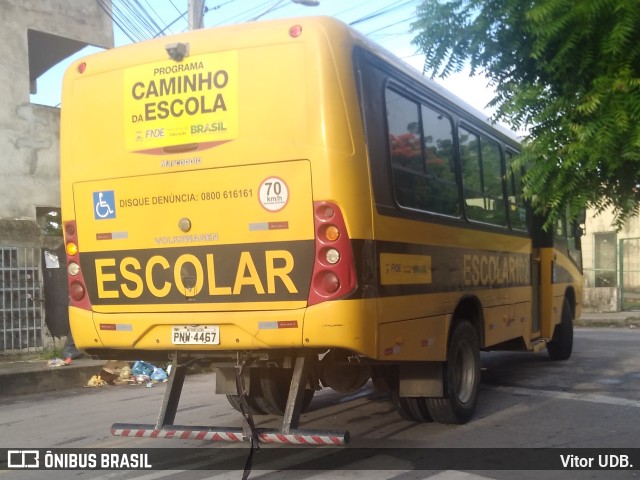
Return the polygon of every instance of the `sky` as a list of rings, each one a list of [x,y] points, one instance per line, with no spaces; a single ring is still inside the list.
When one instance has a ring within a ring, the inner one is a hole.
[[[313,15],[327,15],[335,17],[349,24],[375,42],[383,46],[421,72],[423,65],[423,57],[411,43],[415,34],[411,32],[411,24],[415,18],[415,10],[422,0],[318,0],[318,6],[306,6],[297,4],[292,0],[205,0],[204,28],[249,21]],[[152,37],[161,31],[168,35],[182,32],[189,29],[187,18],[188,0],[112,0],[115,22],[123,25],[128,34],[114,24],[114,43],[119,46]],[[467,71],[452,75],[445,80],[435,79],[443,86],[470,105],[490,116],[492,112],[486,106],[494,94],[483,77],[470,77]],[[38,79],[38,94],[31,97],[33,103],[55,106],[59,106],[63,71],[72,60],[100,50],[93,47],[87,48],[51,69]],[[143,23],[134,10],[126,7],[136,4],[142,5],[150,15]],[[102,4],[104,0],[95,0]]]

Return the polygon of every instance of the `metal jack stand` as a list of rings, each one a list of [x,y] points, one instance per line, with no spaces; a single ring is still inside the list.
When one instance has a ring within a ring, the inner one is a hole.
[[[242,427],[219,427],[174,425],[178,404],[185,378],[186,366],[179,364],[179,355],[177,351],[173,358],[170,375],[156,425],[141,424],[114,423],[111,428],[112,435],[117,436],[145,438],[165,438],[190,439],[214,441],[248,441],[252,439]],[[298,429],[304,394],[308,373],[308,362],[304,354],[296,358],[288,397],[281,428],[277,429],[254,428],[251,433],[259,442],[266,443],[309,445],[327,445],[340,446],[349,442],[349,431],[319,431]]]

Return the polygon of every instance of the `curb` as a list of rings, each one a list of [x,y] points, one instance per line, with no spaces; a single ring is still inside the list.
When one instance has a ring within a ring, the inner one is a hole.
[[[582,320],[578,320],[574,321],[574,326],[578,327],[601,328],[628,328],[632,329],[636,328],[640,328],[640,319],[631,318],[631,319],[614,320],[610,319],[602,320],[590,320],[586,321]]]
[[[604,315],[600,317],[595,315],[593,316],[584,316],[578,319],[574,320],[574,326],[579,327],[608,328],[628,328],[632,329],[636,328],[640,328],[640,317],[636,316],[621,316],[617,318]]]
[[[93,362],[92,360],[91,364],[79,365],[73,365],[52,368],[47,367],[26,371],[22,371],[18,368],[14,371],[6,371],[1,373],[2,386],[0,389],[0,398],[5,397],[19,395],[57,391],[86,385],[88,380],[94,375],[99,374],[105,362]]]

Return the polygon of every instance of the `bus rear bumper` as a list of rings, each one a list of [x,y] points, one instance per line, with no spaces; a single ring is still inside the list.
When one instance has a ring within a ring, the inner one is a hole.
[[[375,299],[365,300],[360,299],[325,302],[306,308],[251,311],[143,313],[99,313],[73,307],[69,308],[70,326],[77,348],[97,354],[98,351],[165,352],[175,351],[190,352],[196,356],[198,352],[224,352],[243,350],[263,350],[304,348],[317,349],[340,348],[373,358],[377,356],[377,327],[375,323]],[[217,327],[217,337],[213,343],[180,343],[180,339],[174,338],[175,328],[206,326]],[[105,358],[115,356],[109,353]]]
[[[138,313],[113,313],[106,314],[70,307],[69,312],[71,330],[76,346],[83,350],[177,351],[208,351],[253,350],[283,348],[300,348],[303,344],[302,337],[304,314],[304,309],[269,311]],[[192,338],[179,337],[176,332],[188,331],[200,326],[214,327],[215,335]]]

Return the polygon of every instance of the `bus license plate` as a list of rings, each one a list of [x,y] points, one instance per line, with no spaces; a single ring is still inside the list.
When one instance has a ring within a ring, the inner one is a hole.
[[[172,343],[175,345],[220,345],[219,330],[219,326],[208,326],[174,326],[172,330]]]

